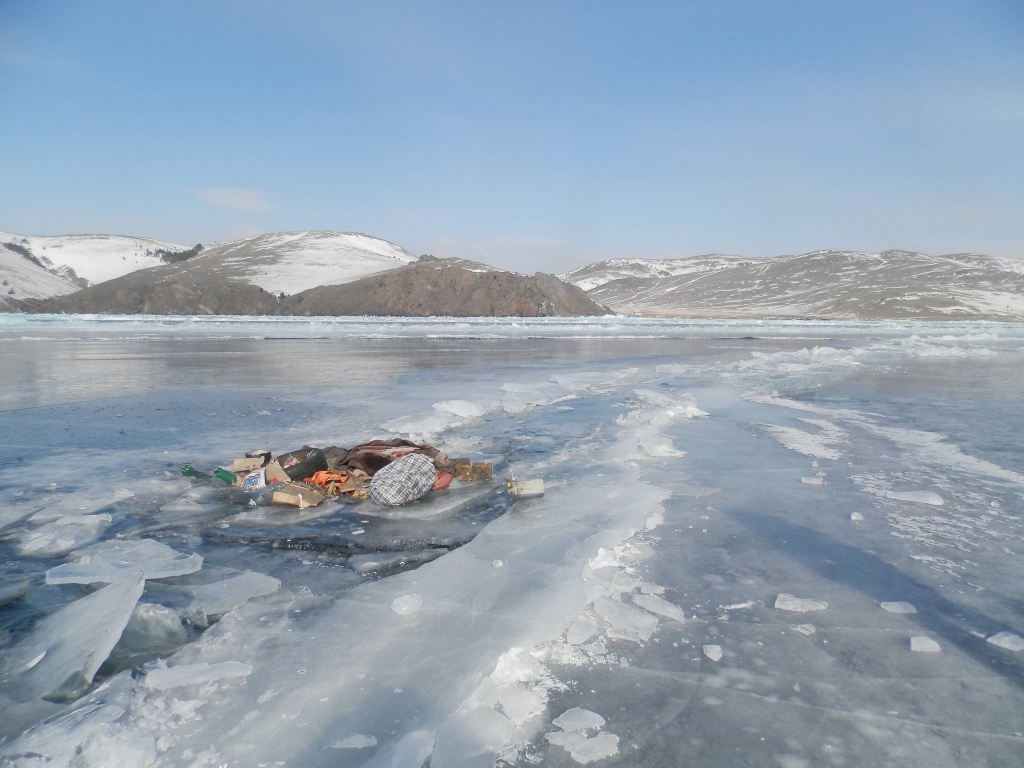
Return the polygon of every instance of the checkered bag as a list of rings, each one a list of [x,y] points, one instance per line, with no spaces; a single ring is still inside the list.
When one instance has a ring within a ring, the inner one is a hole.
[[[374,474],[369,487],[370,498],[380,504],[387,506],[396,506],[408,503],[421,497],[432,488],[436,478],[436,471],[432,461],[419,454],[411,454],[398,458]]]

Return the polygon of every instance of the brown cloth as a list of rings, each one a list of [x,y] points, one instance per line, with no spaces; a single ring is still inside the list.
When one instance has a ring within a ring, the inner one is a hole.
[[[375,440],[348,450],[336,447],[326,449],[325,453],[330,471],[340,473],[359,470],[371,476],[397,458],[413,453],[418,453],[433,461],[437,468],[443,470],[450,464],[449,459],[438,449],[428,444],[419,444],[403,439],[398,438],[391,440]]]

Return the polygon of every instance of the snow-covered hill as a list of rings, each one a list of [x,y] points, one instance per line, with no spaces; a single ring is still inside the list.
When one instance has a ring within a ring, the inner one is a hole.
[[[587,290],[589,297],[622,314],[717,317],[824,317],[840,319],[975,319],[1024,320],[1024,263],[976,254],[931,255],[904,251],[873,253],[842,251],[819,251],[806,254],[765,259],[746,259],[713,255],[673,260],[621,259],[589,265],[560,277]]]
[[[42,268],[82,286],[106,281],[132,272],[166,263],[167,258],[189,250],[188,246],[139,237],[103,235],[26,236],[0,232],[0,247],[28,254],[28,258],[36,260]]]
[[[385,240],[358,233],[320,230],[272,233],[209,247],[192,259],[180,265],[179,274],[194,277],[204,275],[214,279],[225,279],[249,283],[274,293],[293,294],[318,286],[348,283],[370,275],[396,268],[416,261],[417,257],[404,249]]]
[[[629,278],[662,278],[727,269],[753,260],[732,256],[712,254],[690,258],[672,259],[621,258],[599,262],[587,265],[558,276],[565,281],[570,282],[585,291],[589,291],[614,280]]]
[[[66,279],[50,272],[24,254],[0,245],[0,311],[15,311],[24,307],[23,302],[34,299],[43,299],[66,295],[75,291],[79,288]]]

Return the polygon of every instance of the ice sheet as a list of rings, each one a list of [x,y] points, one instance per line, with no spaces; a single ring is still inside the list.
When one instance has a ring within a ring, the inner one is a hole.
[[[142,572],[145,578],[163,578],[193,573],[201,568],[203,559],[199,554],[186,555],[176,551],[164,544],[150,539],[144,539],[137,541],[114,540],[102,542],[82,549],[77,552],[78,561],[53,568],[46,572],[46,584],[77,584],[110,583],[133,573]]]

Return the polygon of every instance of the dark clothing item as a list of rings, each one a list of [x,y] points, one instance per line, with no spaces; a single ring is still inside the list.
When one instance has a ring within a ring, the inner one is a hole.
[[[422,455],[442,468],[448,461],[447,457],[436,448],[427,444],[417,444],[407,440],[398,438],[391,440],[375,440],[347,450],[339,447],[328,448],[324,451],[330,471],[343,472],[358,469],[371,476],[399,457],[415,453]],[[442,464],[438,465],[438,458]]]

